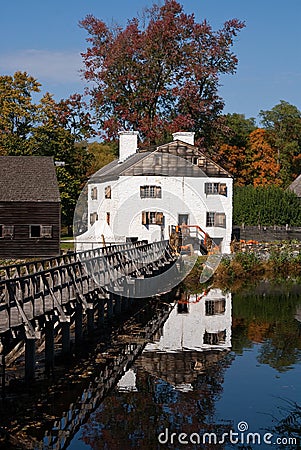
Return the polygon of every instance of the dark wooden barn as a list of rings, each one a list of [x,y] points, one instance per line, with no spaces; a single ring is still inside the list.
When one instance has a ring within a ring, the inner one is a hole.
[[[1,156],[0,161],[0,258],[18,258],[22,259],[34,257],[58,256],[60,252],[60,196],[53,159],[49,157],[19,156]]]

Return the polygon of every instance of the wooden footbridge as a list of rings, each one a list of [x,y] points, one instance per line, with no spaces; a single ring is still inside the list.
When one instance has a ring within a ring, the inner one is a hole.
[[[4,267],[0,267],[0,348],[2,359],[2,394],[8,381],[6,367],[8,363],[24,352],[25,356],[24,375],[27,381],[32,380],[35,376],[37,346],[43,341],[46,373],[51,373],[54,365],[55,343],[60,345],[62,353],[69,354],[72,339],[75,347],[79,347],[82,342],[84,328],[91,334],[96,327],[101,327],[105,320],[122,313],[136,297],[141,297],[139,280],[166,272],[169,268],[175,266],[177,258],[166,240],[152,243],[141,242],[112,245],[84,252],[68,254],[55,258]]]

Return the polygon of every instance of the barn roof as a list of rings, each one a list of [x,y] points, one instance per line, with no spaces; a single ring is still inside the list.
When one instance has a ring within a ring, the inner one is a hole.
[[[301,197],[301,175],[300,175],[289,185],[288,189],[289,189],[294,192],[299,197]]]
[[[0,156],[0,202],[60,202],[60,197],[54,164],[52,157],[38,156]]]

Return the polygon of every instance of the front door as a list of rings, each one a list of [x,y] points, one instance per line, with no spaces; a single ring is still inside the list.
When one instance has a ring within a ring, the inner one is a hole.
[[[178,214],[178,225],[184,225],[182,224],[188,225],[189,215],[187,214]]]

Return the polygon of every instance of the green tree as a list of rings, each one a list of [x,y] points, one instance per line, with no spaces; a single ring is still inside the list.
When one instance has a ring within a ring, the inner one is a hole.
[[[64,163],[64,167],[58,167],[57,172],[62,204],[62,224],[71,226],[73,218],[73,211],[82,186],[86,180],[89,168],[94,158],[93,154],[87,152],[87,143],[83,140],[94,135],[93,123],[80,95],[74,95],[67,99],[56,103],[51,94],[47,93],[38,101],[34,101],[33,95],[40,92],[40,84],[25,72],[16,72],[13,77],[9,76],[0,76],[0,106],[1,110],[0,123],[0,155],[21,155],[52,156],[55,162],[59,161]]]
[[[11,76],[0,76],[0,108],[1,112],[0,119],[0,154],[10,154],[14,155],[30,153],[26,141],[37,119],[39,107],[32,102],[32,94],[40,92],[40,84],[32,77],[25,72],[18,72]]]
[[[271,145],[277,149],[277,163],[280,164],[279,177],[285,186],[289,185],[294,178],[300,173],[301,165],[301,113],[296,106],[295,106],[283,100],[270,110],[265,111],[261,110],[260,115],[263,126],[267,129],[269,138]]]
[[[248,144],[248,140],[250,133],[256,129],[256,123],[254,118],[246,118],[244,114],[233,113],[223,116],[225,121],[225,125],[227,129],[225,134],[223,134],[222,141],[223,144],[227,144],[232,146],[243,147],[245,148]]]
[[[275,186],[262,187],[264,186],[254,187],[250,186],[237,186],[234,188],[233,211],[233,223],[237,224],[254,225],[262,225],[264,226],[279,225],[301,226],[301,218],[300,201],[294,192]]]
[[[93,159],[89,169],[89,175],[91,175],[98,171],[101,168],[108,164],[112,161],[117,158],[118,149],[117,145],[113,142],[114,143],[105,143],[93,142],[87,144],[89,153]]]

